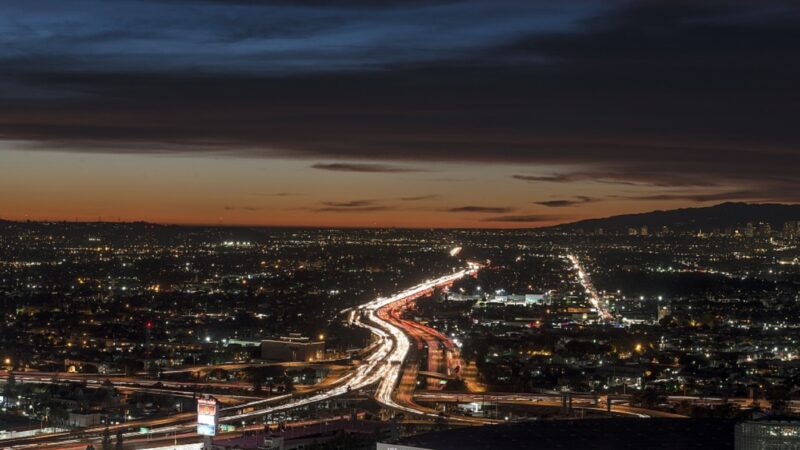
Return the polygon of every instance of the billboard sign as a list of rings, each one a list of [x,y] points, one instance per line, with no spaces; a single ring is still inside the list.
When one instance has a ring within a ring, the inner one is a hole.
[[[217,417],[217,402],[213,399],[198,399],[197,402],[198,406],[197,419],[197,433],[206,436],[214,436],[216,433]]]

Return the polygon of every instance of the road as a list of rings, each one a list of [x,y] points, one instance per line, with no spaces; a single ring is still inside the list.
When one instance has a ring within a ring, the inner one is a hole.
[[[220,423],[236,423],[334,398],[362,388],[377,384],[375,399],[388,408],[430,418],[439,418],[438,411],[416,404],[414,396],[418,367],[412,364],[403,366],[411,348],[410,334],[419,342],[436,342],[436,347],[451,350],[452,342],[445,336],[433,329],[399,317],[399,307],[432,292],[437,288],[450,285],[463,277],[475,274],[479,269],[479,265],[471,264],[468,268],[436,279],[427,281],[390,297],[376,299],[349,311],[351,323],[369,330],[375,338],[373,343],[361,353],[362,361],[355,369],[321,383],[307,392],[267,398],[241,395],[231,395],[230,401],[243,402],[220,410]],[[185,413],[162,418],[136,421],[108,427],[113,434],[118,429],[127,430],[143,427],[151,429],[148,433],[125,431],[126,442],[141,443],[151,440],[168,441],[171,436],[179,442],[194,436],[196,413]],[[84,429],[0,442],[0,447],[17,445],[21,448],[79,448],[81,443],[96,441],[106,426],[97,426]],[[492,399],[492,394],[451,394],[435,393],[420,393],[416,398],[427,401],[462,401],[468,399],[515,402],[525,404],[561,403],[552,396],[539,396],[520,394],[510,394]],[[116,388],[162,390],[170,389],[179,394],[194,395],[192,391],[179,390],[194,383],[161,381],[162,386],[141,385],[142,379],[130,377],[114,377],[110,379]],[[64,379],[87,382],[99,387],[107,377],[95,375],[93,380],[81,375],[25,372],[15,374],[18,381],[46,383]],[[604,320],[614,320],[612,316],[603,306],[576,256],[569,255],[589,298]],[[653,416],[653,411],[613,404],[612,412],[643,417]],[[457,355],[447,359],[450,363],[436,362],[435,369],[453,372],[454,367],[463,367]],[[486,423],[484,419],[451,417],[469,423]],[[245,388],[234,383],[210,382],[217,387],[230,387]],[[584,399],[578,398],[575,402],[583,407]],[[145,380],[155,385],[156,380]],[[198,383],[209,388],[209,383]]]
[[[418,367],[416,363],[403,364],[408,356],[411,348],[409,337],[413,337],[419,349],[421,341],[428,342],[429,350],[434,349],[434,354],[442,355],[442,348],[456,349],[448,338],[437,331],[412,321],[404,320],[399,317],[399,310],[415,299],[431,293],[436,288],[450,285],[460,278],[477,273],[479,266],[471,264],[469,269],[457,273],[419,286],[398,296],[376,302],[366,308],[368,320],[378,326],[378,333],[389,333],[395,345],[389,358],[390,364],[383,366],[383,374],[376,392],[376,400],[385,406],[398,411],[433,418],[441,418],[440,412],[433,409],[419,405],[413,401],[413,395],[416,385]],[[450,416],[447,420],[478,425],[497,422],[485,419],[462,416]],[[441,355],[430,368],[434,368],[437,373],[446,366]]]
[[[453,274],[423,284],[390,298],[376,300],[364,308],[368,323],[359,321],[363,326],[368,327],[382,338],[388,334],[391,348],[387,359],[388,363],[384,363],[379,371],[379,383],[376,393],[376,400],[385,406],[397,410],[409,413],[432,417],[439,416],[429,411],[398,403],[392,396],[401,377],[403,362],[408,355],[411,345],[409,338],[400,326],[379,316],[386,317],[385,312],[379,315],[378,311],[390,305],[404,301],[408,301],[431,292],[435,288],[449,285],[465,276],[477,273],[479,266],[472,263],[469,268]]]
[[[427,368],[418,373],[431,376],[426,377],[428,390],[441,389],[441,380],[458,379],[462,364],[459,352],[451,340],[436,330],[416,322],[404,319],[400,316],[407,310],[415,305],[415,301],[407,301],[393,304],[385,307],[378,311],[379,317],[402,329],[414,342],[417,351],[411,354],[420,355],[427,346]]]
[[[196,430],[196,425],[192,423],[171,427],[162,432],[143,433],[139,432],[128,432],[123,435],[126,449],[141,448],[156,448],[161,447],[178,449],[183,445],[198,443],[198,437]],[[51,442],[13,445],[15,449],[24,448],[49,448],[61,450],[84,450],[88,444],[93,444],[97,448],[101,448],[102,433],[96,433],[92,436],[87,435],[79,437],[65,438]],[[285,424],[286,429],[302,428],[318,424],[324,424],[336,420],[349,419],[349,415],[331,418],[309,419]],[[262,423],[244,427],[240,427],[231,432],[218,432],[216,439],[236,438],[241,436],[244,431],[260,431],[266,429]],[[0,448],[6,448],[7,442],[2,442]],[[112,431],[112,442],[116,435]],[[277,429],[273,424],[272,429]]]
[[[342,359],[337,360],[320,360],[312,362],[260,362],[238,363],[227,363],[211,365],[188,366],[172,369],[167,369],[160,372],[163,375],[186,373],[208,372],[218,369],[229,371],[243,370],[250,368],[273,367],[296,368],[311,368],[334,369],[343,368]],[[146,372],[140,372],[141,375],[146,375]]]
[[[418,412],[395,403],[391,396],[399,379],[401,366],[410,348],[410,342],[404,333],[397,327],[378,316],[377,311],[389,305],[413,299],[430,292],[435,288],[449,285],[459,279],[477,272],[478,266],[470,263],[469,268],[432,280],[427,281],[390,297],[376,299],[353,309],[351,318],[354,325],[365,328],[375,335],[376,345],[371,353],[365,356],[360,365],[352,372],[342,377],[340,383],[310,396],[293,399],[285,403],[221,418],[220,422],[225,423],[236,422],[277,412],[291,409],[330,399],[377,383],[376,399],[385,406],[414,413]]]
[[[478,394],[454,393],[443,393],[435,392],[421,392],[414,397],[425,402],[453,403],[480,403],[487,402],[501,404],[540,407],[562,407],[561,394],[496,393]],[[664,411],[634,407],[618,403],[612,403],[611,413],[619,415],[632,416],[640,418],[687,418],[685,416]],[[608,401],[603,395],[596,400],[590,395],[573,394],[572,407],[601,412],[607,412],[607,408],[600,406]]]
[[[400,405],[392,400],[392,393],[398,381],[401,365],[409,351],[409,340],[399,328],[378,317],[376,312],[385,306],[415,298],[430,292],[438,287],[449,285],[465,276],[473,274],[478,270],[478,265],[470,264],[469,268],[432,280],[427,281],[390,297],[376,299],[354,309],[363,313],[354,315],[353,324],[366,328],[375,335],[376,342],[371,351],[365,355],[360,365],[334,382],[328,382],[322,387],[302,396],[289,395],[267,399],[258,398],[246,403],[221,409],[220,423],[237,423],[276,412],[283,411],[327,400],[378,383],[376,399],[386,406],[414,413],[420,412]],[[196,415],[191,412],[159,419],[145,420],[110,426],[112,433],[118,429],[126,430],[133,427],[148,427],[153,436],[179,435],[191,432]],[[105,426],[39,436],[2,443],[3,446],[12,445],[59,448],[96,438]],[[40,373],[28,373],[20,382],[54,382],[53,378],[62,379],[67,378],[100,385],[107,377],[90,380],[80,376]],[[153,385],[141,386],[142,379],[113,376],[112,381],[116,386],[144,389],[154,389]],[[181,388],[194,383],[160,381],[163,387]],[[125,438],[141,439],[143,434],[136,432],[127,432]],[[218,387],[231,387],[230,383],[220,382]],[[156,380],[146,380],[154,385]],[[205,386],[210,383],[198,383]]]
[[[613,316],[604,304],[595,289],[588,274],[582,266],[577,256],[570,254],[567,256],[578,276],[578,280],[583,287],[590,303],[597,311],[603,321],[608,322],[615,320]]]
[[[402,319],[400,315],[402,311],[414,304],[414,300],[403,302],[399,302],[383,308],[378,311],[379,316],[383,319],[402,329],[413,341],[414,345],[403,363],[400,381],[394,392],[394,401],[408,410],[414,410],[419,414],[430,416],[439,416],[440,412],[432,408],[420,405],[414,401],[414,394],[416,390],[418,376],[423,372],[419,371],[419,357],[426,347],[422,344],[427,342],[429,355],[428,359],[429,363],[428,368],[441,377],[448,377],[439,371],[442,366],[442,357],[436,359],[436,366],[431,364],[431,353],[442,355],[442,350],[445,346],[433,333],[429,332],[430,328],[422,326],[412,321]],[[450,416],[448,420],[480,425],[490,423],[483,419],[457,416]],[[433,381],[436,389],[440,389],[440,377],[428,377],[428,382]]]

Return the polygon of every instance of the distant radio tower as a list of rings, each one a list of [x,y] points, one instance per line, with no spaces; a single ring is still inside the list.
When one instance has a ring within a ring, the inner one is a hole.
[[[145,354],[145,370],[149,370],[150,362],[151,347],[150,340],[150,335],[152,327],[153,326],[152,321],[148,320],[145,325],[146,331]]]

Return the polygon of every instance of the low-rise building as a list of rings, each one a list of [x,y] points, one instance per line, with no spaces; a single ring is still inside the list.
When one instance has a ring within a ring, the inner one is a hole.
[[[735,437],[735,450],[763,450],[782,449],[793,450],[800,449],[800,421],[795,418],[789,419],[772,418],[766,419],[746,421],[741,423],[736,426]]]
[[[291,334],[288,336],[283,336],[276,340],[263,340],[261,343],[261,355],[262,359],[276,361],[288,361],[309,362],[323,359],[325,352],[325,342],[322,340],[316,341],[312,341],[307,337],[300,336],[299,334]]]

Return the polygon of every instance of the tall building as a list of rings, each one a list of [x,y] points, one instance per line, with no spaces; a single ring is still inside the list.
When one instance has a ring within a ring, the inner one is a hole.
[[[793,239],[797,237],[798,233],[798,225],[800,222],[796,221],[788,221],[784,223],[782,232],[784,239]]]
[[[772,233],[771,225],[768,223],[760,223],[757,232],[758,236],[763,237],[770,237]]]
[[[755,229],[752,223],[748,222],[745,229],[745,233],[744,233],[746,237],[750,238],[754,237],[755,233]]]

